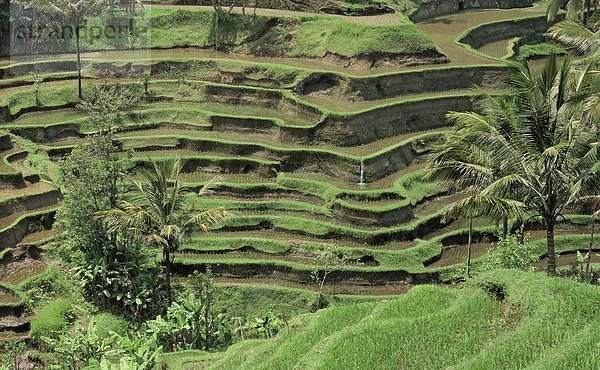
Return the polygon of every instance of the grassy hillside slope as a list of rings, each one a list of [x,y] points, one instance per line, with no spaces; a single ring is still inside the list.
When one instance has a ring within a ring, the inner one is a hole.
[[[338,306],[298,317],[289,328],[273,340],[256,340],[243,342],[232,347],[218,360],[210,359],[214,369],[280,369],[305,368],[330,369],[337,368],[484,369],[563,369],[567,368],[590,369],[600,367],[600,332],[596,329],[600,323],[595,313],[600,312],[600,288],[556,278],[552,279],[540,274],[505,270],[479,276],[465,288],[455,289],[433,286],[417,286],[401,298],[377,302]],[[208,359],[195,359],[191,356],[186,359],[187,365],[192,366],[195,362],[206,364]]]

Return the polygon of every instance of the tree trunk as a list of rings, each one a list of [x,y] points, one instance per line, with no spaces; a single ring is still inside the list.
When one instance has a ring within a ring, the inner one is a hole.
[[[591,0],[585,0],[584,4],[583,15],[583,25],[587,27],[591,13]]]
[[[590,275],[591,261],[593,248],[595,232],[595,222],[596,220],[594,215],[592,218],[592,225],[591,230],[589,247],[588,254],[588,258],[586,268],[586,276],[589,280]]]
[[[82,75],[81,58],[80,37],[80,25],[79,22],[76,26],[76,48],[77,62],[78,84],[78,96],[80,100],[83,100],[82,83]]]
[[[471,266],[471,259],[472,239],[472,235],[473,221],[471,216],[469,219],[469,232],[468,236],[467,255],[466,274],[467,278],[470,278],[471,274],[470,268]]]
[[[170,306],[172,302],[171,276],[171,264],[170,251],[168,247],[164,248],[163,252],[165,268],[165,276],[167,288],[167,295],[168,305]]]
[[[508,233],[508,221],[509,221],[507,216],[503,216],[503,227],[502,236],[504,240],[507,237]]]
[[[555,242],[554,234],[555,224],[555,219],[547,219],[546,223],[547,231],[547,274],[550,276],[556,276],[556,265]]]
[[[325,284],[325,281],[327,277],[328,273],[324,271],[323,274],[323,279],[321,280],[320,287],[319,291],[322,293],[324,284]]]

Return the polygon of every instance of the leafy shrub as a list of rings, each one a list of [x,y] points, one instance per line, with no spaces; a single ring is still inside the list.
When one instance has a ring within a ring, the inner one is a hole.
[[[4,370],[15,369],[19,369],[19,358],[23,353],[26,347],[25,341],[20,341],[14,338],[14,333],[10,333],[3,339],[3,343],[0,346],[0,369]]]
[[[263,317],[257,317],[252,321],[248,322],[244,325],[244,329],[246,332],[248,337],[258,337],[271,338],[275,336],[281,329],[286,324],[286,320],[273,314],[269,314]]]
[[[79,323],[76,323],[74,330],[68,333],[64,333],[56,339],[45,337],[42,338],[48,347],[49,346],[56,356],[56,363],[63,368],[69,368],[78,369],[83,368],[88,365],[89,361],[94,359],[101,360],[104,353],[111,348],[112,340],[108,337],[99,336],[97,328],[97,324],[93,320],[88,324],[87,328]]]
[[[207,307],[203,301],[193,293],[189,293],[178,298],[167,310],[166,316],[159,316],[154,320],[146,321],[148,335],[168,351],[173,351],[189,349],[211,349],[229,345],[232,340],[232,330],[222,313],[215,315],[210,312],[207,316]]]
[[[70,301],[66,299],[54,301],[41,308],[31,323],[31,336],[38,340],[44,337],[54,338],[67,326],[69,319],[69,314],[72,308],[72,305]]]
[[[536,246],[525,241],[524,242],[520,240],[519,236],[511,234],[507,236],[499,242],[497,248],[486,256],[483,260],[479,269],[481,271],[486,271],[505,268],[524,269],[528,269],[531,265],[539,260]]]
[[[115,368],[126,369],[149,370],[154,368],[157,358],[162,352],[162,348],[153,341],[137,332],[129,333],[124,336],[113,331],[107,332],[107,328],[101,327],[111,315],[102,314],[90,321],[86,328],[78,322],[70,333],[63,333],[58,339],[43,338],[55,356],[50,364],[62,368],[78,369],[82,368],[93,369],[111,369]]]

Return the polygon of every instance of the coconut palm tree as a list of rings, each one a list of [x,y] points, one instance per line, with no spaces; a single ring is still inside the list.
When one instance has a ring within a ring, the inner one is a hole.
[[[62,18],[68,26],[73,26],[75,34],[78,81],[78,96],[81,101],[83,99],[82,82],[81,49],[80,41],[81,37],[81,29],[84,25],[86,18],[100,12],[104,6],[108,4],[107,0],[36,0],[35,5],[43,11],[53,13]]]
[[[598,0],[550,0],[547,4],[547,19],[551,22],[555,20],[558,14],[561,9],[566,9],[566,18],[572,20],[579,20],[585,25],[587,25],[592,15],[592,6],[597,7],[598,3]]]
[[[558,64],[555,58],[550,57],[541,73],[533,73],[525,63],[519,66],[511,81],[512,91],[511,97],[495,100],[485,99],[490,106],[496,105],[502,114],[450,113],[449,117],[457,123],[457,131],[448,141],[447,146],[433,157],[434,177],[442,181],[453,182],[460,188],[470,189],[474,193],[454,206],[452,212],[459,215],[470,215],[474,212],[485,214],[530,214],[540,216],[546,228],[548,262],[547,273],[553,276],[556,272],[556,263],[554,241],[554,231],[559,215],[575,206],[581,197],[600,194],[600,150],[597,124],[582,119],[584,106],[576,101],[581,97],[572,90],[574,85],[570,79],[570,61]],[[501,107],[515,106],[509,110]]]
[[[503,129],[499,132],[508,138],[510,133],[516,126],[515,98],[494,96],[481,92],[481,97],[475,104],[480,114],[448,113],[448,120],[455,123],[457,130],[449,135],[446,142],[430,157],[431,169],[425,176],[425,180],[440,182],[454,191],[462,191],[467,195],[463,199],[454,203],[444,215],[445,220],[457,218],[467,218],[469,222],[466,268],[466,276],[470,277],[470,272],[473,225],[473,218],[482,216],[486,216],[503,221],[503,238],[508,232],[508,221],[510,217],[522,218],[521,212],[522,204],[508,199],[498,198],[491,194],[483,193],[486,188],[502,177],[502,166],[490,154],[476,150],[468,138],[471,122],[479,120],[485,120],[496,123]],[[488,169],[484,173],[478,170],[484,168]]]
[[[575,49],[580,52],[586,54],[597,54],[600,50],[600,22],[593,25],[589,28],[577,22],[570,20],[566,20],[553,25],[548,31],[548,35],[568,47]]]
[[[195,231],[206,231],[224,221],[230,214],[222,208],[215,208],[191,215],[185,201],[186,192],[180,181],[181,167],[181,159],[178,157],[173,160],[162,162],[151,161],[151,170],[140,170],[141,180],[133,182],[136,192],[129,201],[122,201],[117,208],[99,213],[99,217],[106,222],[110,233],[129,233],[141,239],[146,245],[162,248],[168,300],[170,305],[172,300],[171,279],[171,267],[174,258],[174,254],[185,238]],[[215,181],[210,181],[200,191],[198,196],[207,195],[215,185]]]

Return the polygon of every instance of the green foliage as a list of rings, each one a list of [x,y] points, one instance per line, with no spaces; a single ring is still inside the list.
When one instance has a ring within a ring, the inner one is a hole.
[[[350,57],[358,54],[374,52],[393,53],[416,53],[434,49],[433,41],[429,36],[419,30],[411,23],[398,18],[398,24],[388,25],[370,25],[348,21],[341,18],[323,17],[315,16],[303,18],[278,18],[274,26],[266,27],[271,18],[261,16],[242,19],[243,15],[220,12],[217,24],[212,13],[204,10],[162,9],[152,9],[149,25],[152,30],[152,45],[156,47],[189,46],[198,46],[202,47],[218,45],[222,49],[233,49],[239,51],[247,51],[259,55],[288,56],[321,57],[328,52]]]
[[[145,95],[148,95],[149,93],[149,87],[151,76],[152,76],[150,71],[144,71],[141,76],[140,79],[141,82],[144,90]]]
[[[106,365],[102,365],[108,363],[107,358],[118,359],[118,367],[114,366],[115,369],[148,370],[154,369],[157,361],[162,352],[162,347],[158,346],[155,342],[142,335],[136,333],[123,336],[113,332],[112,339],[116,344],[117,348],[107,352],[100,364],[106,369]],[[91,367],[95,366],[95,363]]]
[[[86,100],[79,102],[78,107],[86,112],[89,116],[90,126],[94,129],[107,135],[107,131],[110,131],[120,126],[123,118],[123,111],[136,104],[139,100],[139,94],[135,86],[103,83],[105,84],[92,86]]]
[[[74,329],[70,332],[62,334],[58,339],[43,338],[46,343],[52,350],[56,358],[57,364],[69,368],[83,368],[89,364],[93,360],[100,361],[104,353],[111,349],[112,343],[111,338],[98,335],[97,324],[91,320],[87,327],[85,327],[79,323],[76,323]]]
[[[222,314],[214,314],[206,303],[193,293],[187,293],[180,297],[168,308],[165,316],[159,316],[154,320],[146,321],[148,335],[168,351],[191,349],[203,349],[207,350],[230,345],[232,338],[232,329]]]
[[[287,317],[292,317],[304,313],[309,312],[318,295],[317,293],[303,289],[296,289],[267,285],[253,284],[250,285],[217,286],[215,294],[215,312],[225,312],[228,317],[239,317],[243,320],[249,318],[266,316],[270,313],[278,316]]]
[[[311,274],[315,282],[319,287],[319,291],[322,292],[327,276],[332,273],[344,267],[349,263],[349,258],[344,254],[330,249],[316,250],[315,267]]]
[[[522,219],[528,214],[542,217],[547,230],[548,264],[547,272],[551,275],[556,273],[556,261],[554,241],[554,230],[559,216],[564,208],[580,206],[584,199],[597,197],[600,193],[600,184],[596,181],[599,170],[595,164],[600,160],[600,151],[595,121],[588,112],[587,103],[579,98],[582,94],[598,92],[598,79],[584,71],[571,71],[571,63],[569,59],[559,63],[553,55],[540,71],[532,70],[526,62],[517,65],[511,80],[512,94],[500,97],[495,97],[485,94],[477,104],[481,113],[450,112],[447,117],[457,125],[457,131],[449,136],[446,144],[439,148],[431,160],[433,168],[428,178],[468,192],[468,196],[456,203],[448,213],[449,217],[475,217],[484,215],[496,218],[516,217]]]
[[[58,368],[113,369],[152,370],[163,349],[150,339],[135,332],[122,335],[112,331],[107,333],[105,329],[100,327],[103,322],[96,317],[91,320],[86,327],[77,322],[72,330],[55,339],[43,338],[47,346],[51,348],[53,355],[52,365]]]
[[[26,341],[16,340],[13,333],[8,333],[2,342],[3,342],[0,346],[0,370],[13,370],[19,368],[19,364],[20,358],[24,352],[27,346]]]
[[[116,310],[138,320],[151,317],[162,310],[164,299],[164,285],[160,275],[161,268],[156,262],[154,253],[145,250],[140,243],[130,238],[124,238],[119,236],[95,251],[94,255],[88,254],[75,269],[82,281],[87,294],[97,304],[102,307]]]
[[[142,180],[133,182],[137,194],[130,201],[122,200],[117,208],[115,203],[112,209],[96,214],[107,224],[110,235],[127,234],[151,247],[158,247],[162,249],[166,279],[167,301],[172,302],[171,279],[171,266],[173,262],[174,254],[182,243],[192,232],[197,230],[206,231],[223,222],[230,214],[222,208],[214,208],[190,215],[191,210],[186,201],[187,189],[183,187],[180,177],[183,166],[180,156],[162,162],[150,159],[151,170],[141,170]],[[211,181],[200,190],[198,197],[210,192],[215,183]]]
[[[65,299],[52,301],[40,309],[31,323],[31,336],[39,341],[46,337],[51,338],[57,337],[68,324],[70,320],[70,315],[72,308],[71,300]]]
[[[113,313],[106,312],[102,312],[94,315],[92,319],[96,324],[99,337],[107,337],[114,333],[121,335],[126,335],[129,329],[130,323],[121,316],[117,315]]]
[[[61,174],[61,184],[65,194],[61,207],[57,214],[57,229],[63,231],[66,239],[65,247],[66,251],[64,257],[68,262],[72,257],[72,251],[85,254],[92,253],[107,242],[105,231],[100,221],[96,219],[96,213],[110,207],[111,203],[114,203],[119,190],[118,183],[130,165],[128,161],[116,155],[117,149],[109,136],[101,135],[91,142],[73,150],[68,158],[59,163]]]
[[[246,323],[243,328],[245,338],[250,338],[254,335],[256,337],[273,338],[282,328],[286,323],[286,322],[279,317],[272,314],[269,314],[262,317],[258,317],[253,320]]]
[[[535,245],[531,244],[526,241],[522,242],[520,236],[513,234],[509,234],[498,242],[497,247],[492,252],[485,256],[478,266],[478,270],[483,271],[490,271],[498,269],[529,269],[531,265],[539,260],[538,249]]]

